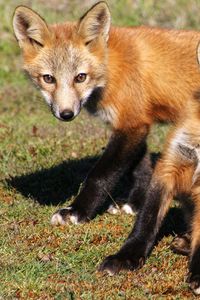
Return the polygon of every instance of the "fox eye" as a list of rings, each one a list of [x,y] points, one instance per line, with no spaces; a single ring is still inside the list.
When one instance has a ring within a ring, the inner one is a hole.
[[[87,74],[83,73],[78,74],[75,78],[75,82],[77,83],[81,83],[85,81],[87,77]]]
[[[55,77],[52,76],[48,74],[44,74],[46,75],[43,75],[43,79],[46,83],[51,84],[55,83],[56,81]]]

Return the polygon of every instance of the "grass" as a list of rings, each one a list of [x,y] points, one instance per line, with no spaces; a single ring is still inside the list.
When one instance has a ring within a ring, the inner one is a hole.
[[[71,201],[78,191],[81,183],[94,162],[101,153],[107,142],[110,134],[109,129],[98,120],[90,117],[84,112],[72,123],[64,124],[56,120],[49,112],[39,94],[31,85],[21,70],[21,60],[19,50],[12,33],[11,18],[15,6],[22,4],[28,5],[36,9],[50,21],[62,21],[77,18],[93,1],[54,1],[24,1],[0,0],[0,102],[0,218],[0,299],[192,299],[193,297],[184,281],[187,271],[187,259],[172,253],[169,246],[172,239],[171,235],[165,236],[154,249],[146,264],[140,271],[123,273],[112,278],[96,272],[99,264],[106,255],[114,253],[121,246],[131,229],[132,217],[123,215],[113,216],[106,214],[97,217],[91,223],[79,226],[53,227],[49,224],[50,215],[64,202]],[[194,1],[134,1],[114,1],[109,1],[112,11],[114,24],[125,25],[147,23],[173,27],[190,28],[198,27],[200,4]],[[164,126],[155,126],[149,139],[150,151],[157,152],[161,150],[168,128]],[[170,232],[175,226],[176,217],[169,218]]]

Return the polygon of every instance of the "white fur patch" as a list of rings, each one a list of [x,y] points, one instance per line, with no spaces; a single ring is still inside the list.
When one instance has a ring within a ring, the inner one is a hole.
[[[53,224],[55,226],[60,225],[65,225],[66,223],[63,219],[61,215],[59,213],[55,213],[52,217],[50,222],[52,226]]]
[[[195,151],[196,157],[197,155],[198,160],[200,160],[200,149],[195,146],[196,145],[191,144],[191,139],[185,131],[184,133],[184,128],[182,128],[178,130],[175,136],[172,140],[171,142],[170,149],[171,150],[174,152],[176,152],[180,153],[179,146],[183,146],[188,148],[192,151]]]
[[[98,115],[104,122],[108,122],[109,123],[114,124],[116,123],[118,119],[116,109],[115,111],[114,107],[107,105],[107,106],[100,109],[99,108]]]
[[[83,95],[82,98],[83,98],[82,103],[83,106],[87,101],[91,94],[93,90],[91,87],[90,89],[86,90]]]
[[[55,103],[54,102],[52,108],[53,106],[53,112],[56,117],[56,118],[60,119],[60,114],[58,105]]]
[[[200,295],[200,287],[198,287],[198,288],[193,290],[194,294],[196,295]]]
[[[126,204],[124,204],[121,209],[121,210],[127,214],[134,215],[134,211],[132,209],[130,205]]]
[[[116,215],[120,213],[120,211],[118,207],[112,204],[108,207],[107,212],[110,214]]]
[[[65,225],[66,223],[66,222],[63,218],[59,211],[55,213],[54,213],[50,221],[51,224],[55,226],[60,225]],[[73,208],[70,206],[63,209],[70,210]]]
[[[51,96],[47,91],[41,90],[41,92],[46,102],[50,107],[52,102],[52,97]]]
[[[172,151],[176,152],[177,150],[179,145],[186,145],[187,147],[189,146],[188,143],[185,133],[184,133],[182,128],[180,129],[179,129],[176,133],[175,137],[172,139],[170,147]]]
[[[108,269],[104,270],[107,272],[109,276],[114,276],[115,274],[115,273]]]
[[[78,221],[78,217],[74,215],[71,215],[69,218],[72,224],[78,225],[76,224],[80,223]]]

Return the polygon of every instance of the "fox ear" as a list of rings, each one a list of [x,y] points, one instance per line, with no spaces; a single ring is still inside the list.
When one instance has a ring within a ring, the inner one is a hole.
[[[100,1],[102,2],[99,2],[95,5],[88,11],[83,16],[80,20],[78,26],[78,33],[84,40],[85,44],[88,44],[95,39],[100,36],[102,36],[103,37],[105,41],[107,41],[109,36],[109,32],[111,21],[111,17],[110,12],[108,6],[106,2]]]
[[[50,33],[49,32],[48,27],[45,21],[35,12],[29,8],[28,8],[24,6],[21,6],[17,7],[14,13],[13,20],[13,26],[14,32],[21,48],[24,48],[27,44],[31,44],[35,46],[36,47],[41,46],[39,47],[44,46],[45,41],[48,37]]]

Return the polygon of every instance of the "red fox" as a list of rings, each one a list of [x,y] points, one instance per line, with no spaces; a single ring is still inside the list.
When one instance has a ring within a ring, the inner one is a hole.
[[[53,25],[49,25],[35,12],[29,8],[22,6],[17,7],[14,14],[13,23],[14,31],[24,58],[24,67],[34,82],[40,89],[54,116],[63,121],[70,121],[77,117],[83,107],[87,109],[92,115],[98,115],[106,122],[110,123],[113,133],[103,154],[89,174],[80,193],[69,207],[61,209],[52,216],[51,222],[56,225],[68,222],[79,223],[88,221],[93,218],[104,204],[107,197],[126,170],[130,167],[134,170],[143,163],[147,149],[146,139],[152,124],[161,121],[178,123],[186,114],[188,104],[193,95],[200,87],[200,76],[196,56],[196,50],[200,37],[200,33],[193,31],[183,31],[145,27],[111,27],[111,18],[109,8],[105,2],[99,2],[86,12],[77,23],[68,23]],[[101,270],[108,269],[110,273],[125,268],[133,269],[142,263],[141,255],[135,258],[132,246],[134,239],[129,238],[126,244],[120,251],[120,255],[110,261],[111,267],[108,267],[108,261],[101,266]],[[137,246],[138,252],[145,248],[143,239]],[[138,216],[143,216],[146,210],[142,209]],[[130,199],[134,198],[134,188],[131,192]],[[147,185],[150,179],[147,175]]]

